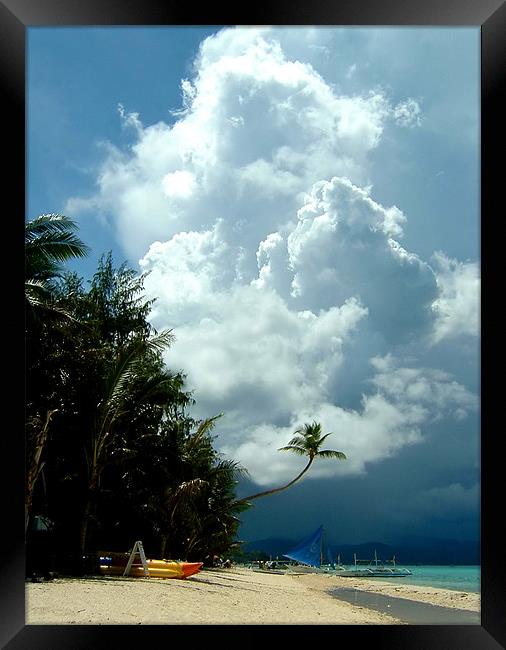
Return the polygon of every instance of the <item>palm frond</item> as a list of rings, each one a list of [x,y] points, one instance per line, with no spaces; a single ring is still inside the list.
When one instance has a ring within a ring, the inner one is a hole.
[[[319,445],[320,445],[325,441],[328,436],[333,435],[332,432],[330,432],[326,434],[318,439]]]
[[[290,445],[302,447],[304,446],[306,442],[306,438],[304,436],[300,435],[296,435],[290,440],[289,440],[287,444]]]
[[[105,403],[109,409],[118,405],[125,400],[126,392],[126,387],[132,380],[134,376],[135,364],[137,358],[138,350],[135,345],[122,351],[112,368],[108,378],[108,385],[107,396]]]
[[[53,213],[41,215],[25,223],[25,235],[29,240],[49,230],[56,232],[68,230],[77,230],[77,225],[73,220],[64,215]]]
[[[346,456],[343,452],[331,450],[321,450],[323,451],[319,451],[316,455],[319,457],[326,458],[336,458],[342,460],[346,460]]]
[[[288,445],[277,450],[282,451],[292,451],[292,452],[297,454],[303,456],[307,454],[307,452],[304,448],[294,445]]]
[[[196,478],[191,480],[185,481],[180,484],[174,489],[173,493],[173,497],[177,498],[181,498],[190,499],[200,494],[204,488],[208,486],[208,482],[200,478]]]
[[[147,352],[164,349],[175,338],[171,330],[166,330],[148,339],[134,341],[120,355],[118,361],[113,368],[109,380],[109,394],[107,400],[108,408],[118,408],[120,404],[124,403],[128,392],[128,388],[134,381],[140,371],[144,357]],[[170,376],[161,374],[147,379],[143,387],[143,397],[145,398],[164,385],[168,385],[171,380]]]
[[[65,321],[78,322],[72,313],[66,308],[54,301],[51,290],[45,282],[33,280],[30,282],[25,283],[25,297],[28,305],[32,310],[35,316],[40,320],[42,319],[54,321]]]
[[[25,297],[27,306],[31,307],[32,309],[47,308],[51,300],[51,294],[43,283],[38,283],[32,282],[29,284],[25,284]]]
[[[170,502],[171,501],[172,506],[170,518],[173,520],[177,511],[182,508],[185,509],[192,504],[193,500],[201,494],[208,486],[208,482],[202,479],[198,478],[182,482],[172,490]]]
[[[232,481],[236,482],[239,478],[248,478],[250,475],[247,469],[241,465],[238,461],[227,459],[220,459],[216,465],[209,470],[209,476],[211,480],[222,476],[226,477],[231,476]]]
[[[28,267],[31,260],[40,262],[45,261],[50,263],[66,261],[74,257],[85,257],[91,249],[79,239],[74,233],[77,228],[75,222],[63,215],[51,214],[49,215],[42,215],[25,224],[25,249]]]
[[[217,415],[203,420],[199,424],[197,430],[194,434],[189,437],[186,444],[186,448],[188,452],[192,450],[202,439],[208,432],[214,428],[216,421],[225,414],[221,413]]]
[[[171,345],[175,340],[175,336],[172,329],[167,329],[146,340],[145,343],[147,350],[155,352],[161,352],[167,347]]]
[[[52,233],[47,233],[30,242],[25,244],[25,252],[28,257],[33,254],[36,259],[60,262],[64,262],[74,257],[83,257],[88,254],[89,249],[78,237],[71,233],[57,233],[57,237]]]
[[[238,461],[227,459],[223,459],[218,462],[217,469],[219,471],[232,472],[233,478],[235,479],[242,478],[246,478],[250,476],[250,474],[246,468],[241,465]]]

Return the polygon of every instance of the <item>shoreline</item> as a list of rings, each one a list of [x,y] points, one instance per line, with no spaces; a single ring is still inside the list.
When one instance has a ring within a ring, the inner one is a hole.
[[[318,587],[326,589],[328,593],[341,601],[363,606],[364,608],[387,614],[399,620],[402,624],[413,625],[481,625],[480,594],[433,587],[395,583],[374,579],[355,579],[350,577],[313,575],[311,581],[314,586],[317,582],[314,578],[319,578]]]
[[[314,574],[294,576],[258,573],[239,566],[228,569],[206,569],[186,580],[146,578],[129,578],[98,576],[79,578],[58,578],[53,581],[41,583],[26,583],[26,625],[86,625],[145,624],[171,625],[178,624],[292,624],[393,625],[407,624],[399,619],[382,612],[340,600],[330,592],[338,588],[354,589],[422,602],[479,612],[479,595],[469,598],[459,592],[423,587],[414,590],[411,585],[372,584],[366,580]]]
[[[303,579],[310,578],[312,583],[329,590],[346,589],[364,591],[397,598],[401,598],[442,607],[466,610],[480,613],[481,599],[480,594],[475,592],[467,592],[412,584],[388,582],[379,578],[362,578],[344,577],[336,575],[310,574],[296,577]]]

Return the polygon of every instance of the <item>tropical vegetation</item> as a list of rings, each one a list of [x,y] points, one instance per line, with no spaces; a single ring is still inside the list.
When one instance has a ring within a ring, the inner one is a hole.
[[[185,375],[168,370],[163,358],[175,337],[171,331],[156,332],[147,320],[152,303],[143,297],[144,278],[125,266],[115,268],[110,254],[103,257],[87,289],[82,278],[63,269],[60,263],[86,253],[86,246],[74,235],[75,225],[69,218],[49,214],[26,224],[26,264],[25,268],[27,377],[26,382],[26,470],[25,515],[28,551],[36,546],[36,523],[42,516],[50,525],[53,550],[60,570],[83,571],[82,558],[101,549],[127,548],[140,538],[149,554],[197,560],[211,554],[224,554],[233,546],[239,524],[240,504],[235,504],[235,487],[244,470],[235,462],[222,458],[214,448],[212,430],[219,416],[197,421],[188,414],[194,398],[185,388]]]
[[[238,462],[223,457],[214,447],[213,429],[220,423],[221,413],[197,421],[190,414],[196,400],[186,387],[184,372],[170,370],[170,349],[176,334],[171,330],[157,332],[148,320],[153,302],[144,298],[144,277],[123,264],[116,269],[110,253],[100,259],[96,273],[88,281],[65,269],[65,263],[88,254],[89,248],[76,236],[76,223],[62,215],[43,215],[25,224],[26,455],[25,524],[27,543],[27,568],[36,567],[41,528],[46,528],[44,539],[50,539],[54,571],[81,573],[93,567],[86,560],[108,550],[127,550],[140,538],[148,555],[201,561],[219,555],[238,553],[239,514],[250,506],[251,500],[286,489],[301,479],[316,458],[346,458],[342,452],[320,449],[326,438],[319,423],[305,424],[283,449],[309,458],[305,468],[289,484],[237,500],[235,492],[239,480],[248,473]]]

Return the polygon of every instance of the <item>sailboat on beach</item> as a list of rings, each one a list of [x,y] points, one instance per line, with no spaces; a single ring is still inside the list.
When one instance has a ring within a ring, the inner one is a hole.
[[[385,562],[379,560],[375,549],[373,560],[359,560],[354,554],[354,568],[347,568],[341,565],[339,556],[336,564],[332,562],[329,549],[325,542],[323,524],[309,537],[304,539],[292,549],[282,555],[298,563],[297,565],[287,565],[287,571],[293,571],[311,573],[323,573],[332,572],[344,577],[405,577],[413,574],[409,569],[397,567],[395,557]],[[325,552],[329,558],[324,563]]]
[[[281,555],[288,560],[272,560],[252,569],[253,570],[284,574],[324,573],[346,577],[405,577],[413,574],[409,569],[396,566],[395,555],[392,560],[384,562],[379,560],[375,551],[373,560],[359,560],[354,554],[354,564],[352,568],[345,567],[341,564],[339,554],[337,558],[337,563],[333,563],[329,548],[325,541],[324,526],[320,525],[309,537],[303,539],[293,548]]]
[[[295,547],[283,554],[283,556],[295,561],[296,565],[288,565],[288,571],[293,570],[298,572],[319,573],[333,571],[339,568],[332,562],[329,550],[325,543],[324,528],[322,524],[312,535],[299,542]]]

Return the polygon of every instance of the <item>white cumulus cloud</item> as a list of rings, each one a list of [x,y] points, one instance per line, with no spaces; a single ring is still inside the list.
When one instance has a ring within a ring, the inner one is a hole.
[[[126,152],[110,144],[97,180],[99,192],[89,200],[89,209],[99,209],[113,219],[120,240],[129,256],[135,258],[141,257],[153,240],[163,241],[182,230],[210,227],[219,216],[235,227],[236,237],[245,240],[253,230],[260,240],[268,235],[273,224],[277,227],[293,216],[301,196],[319,179],[342,175],[359,184],[367,183],[368,154],[380,143],[387,121],[396,120],[394,107],[383,90],[376,89],[350,96],[339,93],[308,63],[288,58],[275,36],[275,29],[225,29],[201,44],[194,78],[182,80],[183,109],[175,113],[175,123],[160,122],[147,126],[142,123],[142,116],[119,105],[123,126],[132,128],[135,141]],[[69,206],[82,210],[87,203],[70,199]]]
[[[478,336],[480,329],[480,276],[478,263],[463,263],[453,259],[449,259],[443,252],[433,254],[439,295],[432,307],[436,316],[434,335],[434,341],[438,342],[446,338],[453,338],[461,335]]]
[[[462,416],[457,411],[463,406],[467,413],[477,409],[476,397],[448,376],[431,369],[394,366],[389,370],[381,366],[383,359],[372,359],[373,365],[383,368],[371,379],[377,390],[363,395],[358,409],[346,409],[325,400],[309,402],[294,409],[289,424],[285,426],[277,426],[261,421],[246,428],[246,433],[228,440],[224,444],[225,451],[245,464],[256,481],[263,485],[286,482],[301,469],[306,461],[277,450],[289,440],[295,428],[315,419],[321,423],[325,433],[332,432],[326,441],[325,448],[343,451],[348,458],[344,462],[316,460],[310,474],[313,478],[350,475],[364,472],[369,464],[391,457],[407,446],[422,443],[424,439],[424,431],[432,421],[446,416],[457,422]],[[389,359],[386,364],[392,364],[393,360]]]
[[[397,454],[404,446],[423,442],[425,428],[440,418],[465,419],[476,406],[475,398],[448,373],[407,360],[407,352],[422,356],[431,335],[439,342],[476,329],[476,267],[437,255],[432,266],[401,243],[409,216],[395,205],[384,205],[376,198],[369,176],[373,154],[380,148],[388,123],[390,138],[399,128],[423,125],[420,104],[410,97],[393,104],[385,90],[375,87],[349,96],[324,78],[311,63],[284,50],[330,54],[329,31],[309,30],[299,45],[294,35],[270,28],[225,29],[202,42],[192,78],[181,81],[182,107],[173,113],[174,121],[143,125],[141,116],[120,106],[120,118],[135,140],[127,150],[108,144],[94,197],[68,201],[75,209],[89,207],[108,215],[128,256],[139,259],[148,297],[156,299],[151,316],[155,328],[173,327],[177,341],[165,356],[168,366],[186,372],[189,389],[195,389],[198,416],[225,412],[217,442],[221,450],[245,464],[254,480],[264,486],[291,478],[302,460],[277,451],[305,421],[320,420],[326,431],[333,431],[328,444],[347,453],[348,461],[316,463],[312,477],[364,472],[369,464]],[[351,384],[357,396],[356,405],[344,407],[339,398]]]
[[[176,171],[169,173],[163,177],[162,182],[163,190],[167,197],[178,197],[187,199],[191,197],[195,188],[196,184],[194,175],[190,172],[177,170]]]
[[[393,110],[394,118],[397,124],[411,128],[422,124],[422,112],[418,101],[412,98],[408,98],[407,100],[396,105]]]

